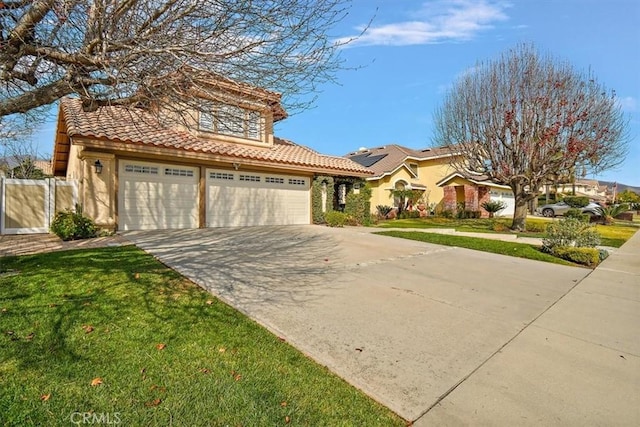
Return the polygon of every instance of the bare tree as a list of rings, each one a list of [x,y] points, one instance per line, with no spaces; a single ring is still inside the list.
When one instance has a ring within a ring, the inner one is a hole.
[[[306,95],[314,92],[318,84],[333,79],[335,71],[341,67],[338,48],[329,32],[348,12],[350,0],[34,0],[0,0],[0,117],[47,105],[66,95],[75,94],[81,98],[85,109],[90,110],[105,105],[134,105],[160,99],[169,105],[172,97],[183,98],[185,88],[198,87],[200,76],[211,73],[283,93],[283,105],[292,110],[307,107],[309,99]]]
[[[8,178],[41,178],[45,175],[38,162],[44,154],[39,152],[37,145],[33,140],[33,131],[49,117],[44,108],[36,108],[26,113],[0,117],[0,167]]]
[[[539,54],[532,45],[521,45],[503,54],[498,60],[480,63],[456,82],[435,114],[435,141],[436,145],[453,146],[460,156],[455,159],[457,169],[474,175],[475,179],[487,180],[510,186],[515,196],[515,210],[512,226],[513,230],[524,230],[528,203],[540,194],[542,186],[560,178],[568,178],[578,168],[595,173],[617,166],[624,160],[628,144],[626,128],[628,123],[613,92],[609,92],[590,74],[577,73],[570,65]]]

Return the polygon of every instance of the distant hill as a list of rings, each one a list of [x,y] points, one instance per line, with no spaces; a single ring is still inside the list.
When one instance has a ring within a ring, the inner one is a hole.
[[[617,188],[616,193],[619,193],[624,191],[628,189],[633,192],[640,195],[640,187],[636,187],[623,184],[618,182],[617,184]],[[611,188],[616,184],[615,182],[598,180],[600,181],[598,181],[601,186],[606,186]]]

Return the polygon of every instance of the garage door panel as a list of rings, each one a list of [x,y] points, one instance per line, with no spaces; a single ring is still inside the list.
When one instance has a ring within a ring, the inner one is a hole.
[[[262,173],[215,170],[209,169],[207,173],[207,225],[211,227],[240,226],[271,225],[310,224],[310,179],[306,177],[301,177]]]
[[[178,228],[198,228],[198,169],[189,167],[139,162],[122,161],[120,171],[119,226],[125,230],[159,229]]]

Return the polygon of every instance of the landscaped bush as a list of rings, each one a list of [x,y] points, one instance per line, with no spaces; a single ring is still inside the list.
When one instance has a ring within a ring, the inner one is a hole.
[[[369,185],[362,185],[358,193],[351,191],[347,194],[344,212],[346,214],[351,218],[351,225],[370,225],[371,221],[371,206],[370,201],[372,192]]]
[[[601,255],[599,249],[588,247],[555,247],[553,254],[558,257],[566,260],[591,267],[597,265],[600,261]]]
[[[568,205],[573,208],[582,208],[588,205],[589,201],[589,198],[584,196],[565,196],[563,200]]]
[[[500,200],[488,200],[490,201],[486,201],[481,205],[484,210],[488,212],[489,216],[489,218],[493,218],[495,214],[496,213],[500,211],[505,209],[508,205],[506,203]]]
[[[476,219],[481,217],[481,211],[474,211],[468,210],[464,209],[466,210],[459,210],[457,213],[456,217],[459,219]]]
[[[613,223],[613,219],[617,216],[627,211],[629,207],[625,204],[620,204],[614,205],[604,207],[600,207],[596,208],[596,210],[600,216],[602,220],[602,224],[609,225]]]
[[[454,212],[450,210],[441,210],[443,211],[439,212],[439,215],[444,218],[450,219],[454,218]]]
[[[525,225],[525,229],[527,232],[536,233],[541,233],[546,231],[548,224],[547,222],[528,220]]]
[[[76,211],[66,210],[57,213],[50,227],[51,231],[65,241],[96,237],[98,230],[93,220],[83,215],[82,210],[79,206],[76,206]]]
[[[342,227],[348,222],[349,216],[343,212],[337,211],[330,211],[325,213],[324,220],[328,226],[333,227]]]
[[[555,254],[554,249],[564,247],[594,247],[600,244],[600,236],[596,231],[594,227],[575,218],[565,218],[561,220],[548,225],[546,235],[543,239],[543,250],[550,253]]]
[[[384,219],[393,209],[393,207],[386,205],[377,205],[376,207],[376,211],[379,218]]]
[[[312,219],[314,224],[320,224],[324,222],[324,213],[333,209],[334,185],[334,181],[333,177],[327,176],[317,176],[312,183]],[[322,202],[323,200],[322,196],[323,188],[326,190],[326,203],[324,207]]]
[[[591,215],[582,213],[582,209],[578,208],[571,208],[565,213],[564,217],[567,218],[574,218],[579,220],[583,222],[590,222]]]
[[[405,210],[401,212],[398,217],[399,219],[418,218],[420,217],[420,214],[418,210],[410,211]]]

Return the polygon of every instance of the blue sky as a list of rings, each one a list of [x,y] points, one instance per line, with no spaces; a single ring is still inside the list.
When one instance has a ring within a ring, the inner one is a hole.
[[[591,68],[598,80],[608,88],[615,90],[629,118],[630,153],[621,168],[603,174],[598,178],[640,187],[640,2],[636,0],[516,0],[510,1],[468,0],[421,1],[417,0],[354,0],[351,12],[336,33],[342,37],[357,35],[359,30],[375,14],[374,20],[367,33],[351,46],[341,52],[347,66],[363,66],[360,70],[339,72],[339,85],[325,85],[318,97],[315,108],[290,117],[277,125],[276,134],[327,154],[343,155],[362,147],[374,147],[392,143],[419,149],[432,144],[432,114],[442,101],[444,94],[456,78],[480,60],[492,59],[521,42],[532,43],[543,53],[547,52],[557,59],[569,61],[580,72]]]
[[[636,0],[434,0],[354,0],[349,15],[333,32],[337,39],[357,35],[373,16],[372,25],[362,37],[341,52],[345,67],[362,67],[357,70],[347,70],[337,73],[338,84],[327,84],[321,88],[314,108],[291,116],[277,125],[276,134],[326,154],[343,155],[362,147],[374,147],[392,143],[419,149],[432,144],[432,114],[442,101],[444,93],[458,77],[478,61],[495,58],[502,52],[521,43],[533,43],[541,52],[569,62],[579,71],[592,70],[597,79],[609,89],[615,90],[629,119],[630,152],[623,165],[615,171],[609,171],[597,177],[640,187],[640,2]],[[42,153],[51,154],[55,123],[50,123],[37,134],[36,139]]]

